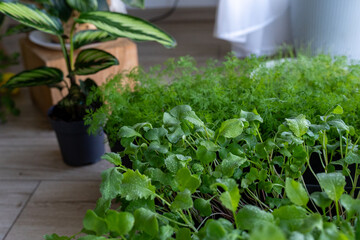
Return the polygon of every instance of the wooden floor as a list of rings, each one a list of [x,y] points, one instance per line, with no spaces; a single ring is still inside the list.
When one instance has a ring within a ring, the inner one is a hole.
[[[14,117],[10,116],[7,123],[0,126],[0,239],[12,240],[33,239],[42,239],[43,235],[55,232],[59,234],[73,234],[81,230],[83,217],[87,209],[93,208],[99,195],[100,173],[111,165],[106,162],[102,161],[94,165],[83,167],[69,167],[63,163],[54,133],[50,128],[49,123],[32,104],[27,90],[23,89],[16,98],[16,102],[21,111],[21,117]],[[213,32],[215,11],[213,9],[197,10],[189,10],[177,11],[174,16],[157,24],[168,31],[177,39],[178,47],[170,50],[166,49],[155,43],[139,43],[138,47],[140,64],[146,66],[161,63],[170,57],[176,57],[186,55],[192,55],[202,64],[209,58],[221,59],[229,50],[229,44],[213,38]],[[4,42],[5,47],[9,52],[18,51],[17,38],[6,38]],[[21,70],[21,66],[17,66],[12,70]]]

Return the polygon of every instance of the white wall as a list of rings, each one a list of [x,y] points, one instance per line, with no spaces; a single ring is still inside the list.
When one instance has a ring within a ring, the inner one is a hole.
[[[179,0],[178,7],[213,7],[217,6],[218,0]],[[145,8],[168,8],[173,6],[175,0],[145,0]]]

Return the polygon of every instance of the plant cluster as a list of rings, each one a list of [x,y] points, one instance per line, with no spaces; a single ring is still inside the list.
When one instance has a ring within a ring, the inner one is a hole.
[[[231,118],[237,118],[241,109],[248,111],[258,110],[265,120],[261,127],[260,132],[267,136],[277,131],[277,126],[283,122],[285,117],[294,117],[302,113],[311,121],[315,120],[333,106],[340,104],[346,112],[342,119],[352,123],[356,126],[360,126],[360,122],[358,117],[360,96],[359,91],[359,83],[360,66],[355,64],[349,65],[347,59],[341,57],[333,59],[325,54],[314,57],[298,56],[297,58],[278,62],[269,68],[266,58],[250,57],[242,60],[230,55],[222,62],[210,61],[204,66],[198,66],[192,57],[182,57],[177,60],[170,59],[161,66],[157,66],[147,70],[141,69],[128,73],[117,75],[90,97],[90,102],[100,98],[106,103],[103,107],[88,115],[87,121],[91,126],[92,131],[96,131],[99,127],[103,127],[107,133],[111,144],[119,140],[116,129],[126,125],[132,125],[138,122],[149,121],[161,125],[161,115],[175,106],[183,104],[192,106],[207,125],[215,129],[219,127],[222,121]],[[126,86],[127,81],[135,84],[135,88]]]
[[[93,48],[81,49],[81,47],[98,42],[103,42],[116,39],[119,37],[126,37],[134,40],[145,41],[156,41],[165,46],[172,47],[176,45],[175,40],[162,30],[151,24],[141,19],[125,14],[103,11],[99,10],[101,4],[105,3],[105,1],[92,0],[76,0],[56,1],[44,0],[38,1],[44,9],[37,8],[33,5],[29,5],[16,1],[6,0],[0,2],[0,13],[3,13],[26,26],[55,36],[59,41],[66,64],[67,71],[66,76],[69,81],[65,81],[64,74],[61,69],[50,67],[42,67],[19,73],[10,79],[3,87],[11,88],[44,85],[55,87],[60,89],[64,88],[68,88],[68,93],[54,108],[53,113],[50,117],[67,121],[78,121],[83,119],[86,108],[97,108],[101,102],[97,102],[93,103],[89,106],[86,105],[86,97],[91,88],[95,88],[96,84],[93,80],[88,78],[80,83],[76,80],[76,76],[84,76],[96,73],[111,66],[119,64],[115,56],[105,51]],[[75,32],[77,25],[86,23],[94,25],[97,29]],[[65,31],[65,23],[71,22],[69,32]],[[74,18],[72,12],[77,12],[78,17]],[[69,49],[67,49],[65,42],[69,40]],[[75,58],[75,50],[80,50]],[[138,3],[143,3],[143,1],[138,1]],[[130,0],[125,2],[134,2]]]
[[[360,157],[358,149],[359,134],[338,117],[344,112],[339,105],[313,123],[300,114],[294,118],[287,118],[278,127],[276,134],[266,137],[260,133],[259,129],[264,120],[255,112],[238,111],[239,117],[225,120],[215,129],[209,128],[188,105],[180,105],[162,114],[162,125],[154,127],[148,122],[122,127],[118,133],[125,150],[119,154],[110,152],[103,157],[116,166],[102,172],[101,195],[94,210],[88,210],[83,221],[83,229],[79,234],[69,237],[54,234],[44,236],[48,240],[63,240],[76,238],[80,240],[125,239],[249,239],[254,240],[267,238],[271,240],[292,239],[359,239],[360,201],[357,195]],[[306,172],[313,174],[319,187],[318,191],[309,192],[308,184],[303,177]],[[134,170],[123,166],[121,156],[128,155],[133,163]],[[315,172],[314,166],[320,166],[321,172]],[[356,171],[350,171],[353,165]]]

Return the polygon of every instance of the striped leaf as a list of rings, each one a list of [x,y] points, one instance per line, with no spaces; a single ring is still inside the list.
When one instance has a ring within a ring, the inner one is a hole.
[[[66,1],[70,7],[80,12],[85,12],[94,11],[98,9],[98,1],[96,0],[66,0]]]
[[[51,16],[44,12],[37,9],[35,9],[23,4],[14,2],[0,2],[0,12],[1,12],[21,23],[41,31],[56,35],[60,35],[63,34],[63,28],[59,19]]]
[[[85,45],[93,43],[109,41],[110,40],[115,40],[117,37],[112,36],[108,34],[108,33],[101,30],[85,30],[77,33],[76,34],[74,37],[74,48],[77,49]]]
[[[24,71],[16,75],[9,79],[9,81],[3,87],[12,88],[27,87],[43,85],[50,85],[58,83],[62,81],[63,79],[63,75],[62,71],[56,68],[48,67],[42,67],[27,71]]]
[[[76,59],[75,66],[75,74],[80,75],[86,75],[93,74],[99,71],[107,68],[114,65],[118,65],[119,63],[117,59],[112,55],[104,51],[97,49],[85,49],[80,52]]]
[[[130,16],[125,14],[110,12],[95,11],[93,12],[82,13],[76,21],[80,23],[90,23],[94,25],[99,29],[105,31],[114,36],[120,37],[124,37],[139,41],[156,41],[163,45],[167,47],[173,47],[177,44],[174,38],[162,30],[148,22],[136,17]]]

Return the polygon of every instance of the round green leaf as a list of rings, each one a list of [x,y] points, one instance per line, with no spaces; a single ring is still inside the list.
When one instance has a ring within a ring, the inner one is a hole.
[[[171,209],[175,211],[178,210],[188,209],[193,207],[193,202],[191,196],[191,192],[187,189],[186,189],[183,191],[178,193],[175,198],[171,205]]]
[[[209,164],[214,161],[216,157],[216,153],[211,151],[209,151],[203,146],[199,146],[196,152],[196,155],[197,157],[204,165]]]
[[[266,237],[266,240],[285,240],[287,239],[285,235],[281,230],[279,227],[274,224],[270,223],[266,223],[263,225],[257,225],[253,230],[252,228],[253,231],[251,232],[249,240],[264,240]]]
[[[309,200],[309,198],[306,191],[302,185],[303,184],[301,184],[290,178],[286,178],[285,189],[287,195],[291,202],[292,202],[297,205],[302,206],[306,206]]]
[[[200,185],[201,183],[201,181],[199,177],[195,175],[191,175],[190,171],[187,167],[180,169],[177,173],[175,177],[176,181],[177,181],[178,185],[180,191],[184,191],[185,189],[189,189],[191,193],[194,193]]]
[[[132,228],[134,225],[135,220],[134,216],[131,213],[127,212],[118,212],[114,210],[109,210],[106,216],[105,220],[107,224],[109,229],[111,232],[115,232],[118,236],[127,234]]]
[[[158,221],[156,217],[156,213],[144,208],[139,208],[134,212],[135,222],[135,229],[142,231],[152,236],[156,236],[158,234],[159,230],[159,226]]]
[[[279,221],[281,227],[285,229],[289,229],[289,231],[296,231],[301,230],[301,227],[308,215],[306,214],[308,213],[304,208],[294,205],[286,205],[274,210],[273,213],[274,218]]]
[[[249,205],[245,206],[239,210],[236,216],[236,222],[239,229],[244,230],[251,230],[258,226],[268,223],[273,223],[274,219],[271,213],[268,213],[255,206]]]
[[[290,129],[294,134],[295,136],[300,138],[302,136],[306,133],[309,128],[310,124],[311,124],[310,121],[307,120],[303,114],[300,115],[293,119],[286,119],[286,123],[287,123]]]
[[[212,212],[212,210],[211,206],[210,201],[201,198],[197,198],[196,200],[195,198],[194,205],[195,209],[198,210],[201,216],[210,216]]]
[[[238,136],[242,133],[244,126],[243,122],[239,119],[230,119],[223,122],[222,123],[218,131],[218,136],[223,136],[227,138],[234,138]]]
[[[344,192],[344,188],[346,184],[345,177],[339,172],[335,172],[331,173],[321,173],[317,174],[318,180],[319,178],[319,183],[322,188],[330,199],[334,201],[338,201],[343,193]]]
[[[325,192],[313,192],[310,196],[313,201],[314,201],[316,205],[322,208],[325,208],[329,206],[332,202],[332,201],[327,195]]]
[[[106,223],[105,220],[97,216],[95,212],[92,210],[87,210],[86,214],[83,220],[83,225],[86,230],[94,232],[97,236],[100,236],[108,232],[108,228]]]

